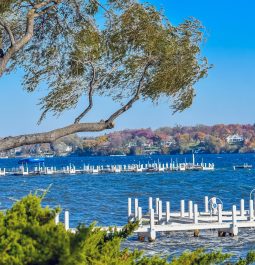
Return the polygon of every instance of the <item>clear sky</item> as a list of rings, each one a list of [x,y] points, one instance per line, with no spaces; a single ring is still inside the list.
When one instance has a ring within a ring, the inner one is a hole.
[[[220,123],[254,123],[255,105],[255,29],[254,16],[255,2],[251,0],[238,1],[222,0],[207,1],[203,0],[148,0],[159,8],[163,8],[172,23],[176,25],[189,17],[194,17],[200,20],[207,29],[207,41],[203,46],[203,53],[214,66],[207,78],[199,82],[196,86],[197,95],[191,108],[179,114],[172,115],[167,100],[163,98],[157,107],[149,102],[139,102],[130,110],[116,121],[115,131],[126,128],[156,128],[163,126],[206,124],[210,125]],[[75,111],[71,111],[58,118],[49,116],[40,126],[36,124],[40,114],[38,103],[38,98],[44,91],[28,95],[21,87],[21,73],[17,72],[5,77],[0,80],[1,98],[0,108],[1,118],[0,136],[12,135],[44,131],[71,124],[77,114],[82,111],[82,103]],[[87,121],[97,121],[105,118],[118,107],[109,99],[96,98],[95,108],[87,118]]]

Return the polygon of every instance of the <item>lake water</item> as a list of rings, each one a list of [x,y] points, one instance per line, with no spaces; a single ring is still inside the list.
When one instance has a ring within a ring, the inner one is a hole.
[[[124,225],[127,220],[127,197],[139,197],[139,205],[147,209],[148,197],[159,197],[164,201],[171,200],[171,210],[179,210],[180,200],[192,200],[198,204],[199,209],[203,209],[204,196],[217,196],[223,201],[224,209],[230,209],[233,203],[238,206],[241,198],[245,199],[245,205],[247,209],[250,191],[255,187],[255,154],[234,154],[204,155],[196,155],[196,162],[214,163],[216,168],[214,171],[168,172],[162,173],[135,173],[91,175],[90,174],[68,175],[38,176],[8,176],[0,177],[0,208],[9,208],[13,202],[10,198],[18,199],[39,188],[47,188],[51,183],[52,186],[43,203],[52,207],[59,206],[70,211],[70,226],[74,227],[79,223],[89,224],[94,220],[100,225]],[[191,232],[183,233],[173,233],[166,235],[161,234],[154,243],[139,243],[134,236],[124,243],[124,246],[133,247],[146,250],[146,254],[174,255],[187,249],[191,250],[202,246],[212,251],[221,247],[224,251],[243,256],[248,250],[255,249],[255,229],[241,230],[237,237],[217,238],[217,231],[202,232],[200,238],[194,238]],[[84,164],[99,165],[144,163],[157,161],[164,162],[176,161],[181,162],[193,160],[191,155],[180,155],[178,156],[147,156],[125,157],[81,157],[47,158],[44,165],[62,167],[72,163],[78,168],[82,168]],[[18,159],[0,159],[0,168],[10,168],[17,167]],[[245,163],[252,164],[254,169],[248,170],[233,170],[233,165]]]

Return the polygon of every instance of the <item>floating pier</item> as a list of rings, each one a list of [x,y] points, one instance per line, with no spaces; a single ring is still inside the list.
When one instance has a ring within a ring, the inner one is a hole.
[[[239,228],[255,228],[254,200],[249,200],[249,209],[244,209],[244,199],[240,200],[239,210],[235,204],[230,210],[223,210],[223,202],[218,198],[214,197],[209,200],[208,196],[205,196],[203,207],[199,208],[199,205],[190,200],[187,203],[183,200],[180,201],[180,211],[172,211],[170,207],[170,201],[165,202],[165,208],[163,211],[163,202],[157,197],[154,201],[151,196],[148,201],[148,207],[145,213],[140,205],[136,197],[133,201],[130,197],[128,200],[128,221],[139,221],[139,228],[134,232],[138,234],[138,240],[144,241],[146,238],[150,241],[155,241],[157,233],[162,232],[193,231],[195,236],[199,236],[199,232],[202,230],[217,230],[219,236],[225,236],[227,235],[234,236],[238,235]]]
[[[57,168],[56,166],[46,167],[44,164],[33,167],[33,168],[27,164],[22,164],[19,168],[7,169],[0,169],[0,176],[11,175],[43,175],[66,174],[70,175],[79,174],[92,174],[115,173],[123,173],[134,172],[138,173],[145,172],[160,172],[181,171],[185,171],[214,170],[214,163],[195,163],[195,158],[193,154],[193,159],[192,163],[180,163],[172,161],[163,163],[159,161],[155,162],[142,163],[126,164],[102,165],[86,165],[84,164],[82,168],[77,168],[73,163],[61,168]]]

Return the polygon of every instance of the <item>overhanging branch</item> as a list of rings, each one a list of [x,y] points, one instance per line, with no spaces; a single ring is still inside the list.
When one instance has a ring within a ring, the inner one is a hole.
[[[144,81],[144,80],[147,70],[151,64],[151,62],[149,62],[146,64],[141,77],[138,84],[136,92],[132,98],[122,107],[112,114],[106,121],[107,122],[112,123],[115,119],[128,110],[132,107],[133,103],[137,101],[139,99],[140,93],[141,92]]]
[[[93,100],[94,84],[96,76],[96,73],[94,65],[91,63],[90,63],[92,70],[92,76],[91,80],[89,84],[89,92],[88,94],[89,104],[85,110],[76,118],[74,124],[79,123],[82,118],[92,109],[93,105]]]
[[[112,123],[101,121],[103,122],[93,123],[83,123],[73,124],[66,127],[61,128],[47,132],[43,133],[32,134],[16,136],[17,137],[10,137],[4,138],[0,140],[0,152],[3,151],[10,150],[10,149],[25,145],[44,143],[51,143],[62,137],[72,134],[80,132],[91,132],[102,131],[108,129],[112,129],[114,125]]]

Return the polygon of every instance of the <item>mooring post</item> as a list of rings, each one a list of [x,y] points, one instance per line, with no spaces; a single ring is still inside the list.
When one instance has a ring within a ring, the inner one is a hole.
[[[55,221],[56,226],[59,222],[59,213],[56,213],[54,220],[55,220]]]
[[[232,208],[232,234],[230,235],[234,236],[238,235],[237,219],[236,212],[236,205],[233,205]]]
[[[166,222],[167,224],[170,220],[170,203],[168,200],[166,203]]]
[[[240,202],[240,214],[243,218],[245,215],[245,210],[244,203],[244,199],[241,199]]]
[[[193,202],[191,201],[189,201],[188,204],[189,218],[193,218]]]
[[[64,222],[65,230],[69,230],[69,211],[65,211],[64,216]]]
[[[218,204],[218,223],[221,224],[222,222],[222,204]]]
[[[132,214],[132,202],[131,198],[128,198],[128,222],[131,218]]]
[[[156,205],[155,210],[156,208],[156,214],[158,214],[158,206],[159,198],[156,198],[156,204],[155,207]]]
[[[135,204],[134,208],[135,206],[134,213],[136,219],[138,216],[138,206],[139,208],[138,204],[138,200],[139,199],[135,198]]]
[[[159,200],[158,205],[158,222],[159,224],[162,220],[162,202],[163,201]]]
[[[151,209],[153,208],[153,201],[152,197],[149,197],[148,204],[148,213],[150,210]]]
[[[253,200],[250,200],[249,203],[249,220],[252,221],[254,220],[254,213],[253,204]]]
[[[194,211],[193,216],[194,224],[197,224],[198,222],[198,205],[196,204],[194,204]]]
[[[150,209],[150,229],[148,239],[150,242],[155,241],[156,237],[155,225],[154,214],[154,209]]]
[[[204,205],[205,213],[208,213],[209,212],[208,201],[209,203],[208,196],[205,196],[204,199]]]
[[[181,207],[180,212],[180,216],[183,217],[185,216],[185,201],[183,200],[181,200],[180,205],[180,209]]]
[[[142,224],[142,207],[138,207],[138,216],[139,226],[143,225]]]

